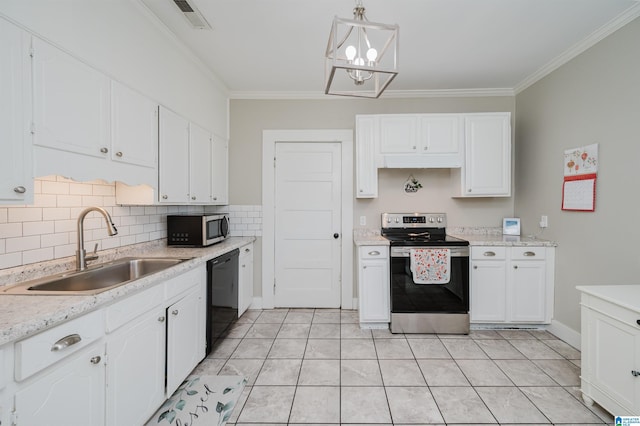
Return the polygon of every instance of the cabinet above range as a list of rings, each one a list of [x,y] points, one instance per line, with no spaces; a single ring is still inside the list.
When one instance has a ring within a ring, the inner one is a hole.
[[[453,168],[452,176],[459,181],[460,190],[451,196],[462,197],[510,197],[511,175],[511,117],[509,112],[494,113],[452,114],[389,114],[356,116],[356,172],[357,198],[376,198],[378,194],[378,168]]]

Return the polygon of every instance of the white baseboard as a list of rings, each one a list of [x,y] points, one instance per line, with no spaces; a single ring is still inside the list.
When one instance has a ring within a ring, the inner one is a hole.
[[[581,351],[581,334],[571,328],[560,322],[556,320],[552,320],[551,324],[547,327],[547,331],[564,341],[575,348]]]
[[[359,305],[358,298],[353,298],[351,309],[354,310],[358,310]]]

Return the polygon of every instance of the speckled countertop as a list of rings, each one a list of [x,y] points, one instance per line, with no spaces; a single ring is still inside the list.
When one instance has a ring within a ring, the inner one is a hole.
[[[533,246],[556,247],[558,243],[551,241],[542,239],[531,236],[509,236],[501,234],[501,229],[497,228],[482,228],[478,227],[472,228],[466,228],[458,227],[456,228],[446,228],[449,235],[469,241],[471,246]],[[379,245],[389,245],[389,241],[380,235],[380,230],[368,228],[356,228],[354,231],[354,243],[356,246]]]
[[[153,243],[143,244],[107,251],[100,259],[101,264],[118,258],[134,256],[183,258],[191,259],[177,265],[122,286],[92,296],[55,296],[9,295],[0,292],[0,345],[17,340],[88,312],[107,305],[128,295],[150,287],[203,264],[208,260],[255,241],[255,237],[232,237],[220,243],[206,248],[171,248],[166,246],[166,239]],[[13,284],[50,275],[62,273],[74,268],[73,261],[66,260],[41,263],[0,271],[0,285]]]

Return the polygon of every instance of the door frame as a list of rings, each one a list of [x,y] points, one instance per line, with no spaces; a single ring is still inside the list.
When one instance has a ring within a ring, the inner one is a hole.
[[[342,177],[341,242],[341,281],[340,288],[342,309],[353,309],[353,198],[353,129],[335,129],[333,130],[263,130],[262,176],[262,203],[263,209],[262,252],[262,308],[269,309],[274,308],[274,303],[275,255],[275,167],[274,162],[276,143],[281,142],[315,142],[320,143],[339,142],[341,146],[342,166],[341,173]]]

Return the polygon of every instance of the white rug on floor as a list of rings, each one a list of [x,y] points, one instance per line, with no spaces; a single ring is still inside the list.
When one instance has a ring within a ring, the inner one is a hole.
[[[146,424],[146,426],[159,425],[193,426],[201,425],[212,426],[221,426],[226,424],[247,382],[246,378],[242,376],[191,375],[184,381],[174,393],[158,410]]]

